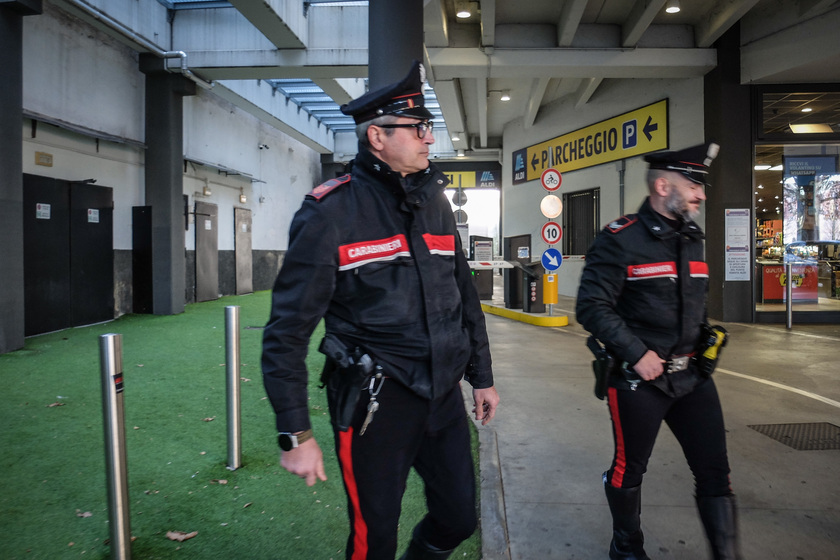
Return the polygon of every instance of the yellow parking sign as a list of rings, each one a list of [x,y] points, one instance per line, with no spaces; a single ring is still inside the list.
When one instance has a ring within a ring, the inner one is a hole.
[[[554,168],[563,173],[631,157],[668,148],[668,99],[652,104],[514,152],[514,184],[539,179],[545,169]]]

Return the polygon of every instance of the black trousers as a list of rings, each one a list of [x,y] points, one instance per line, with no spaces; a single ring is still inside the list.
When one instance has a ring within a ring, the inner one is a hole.
[[[458,386],[438,400],[430,401],[419,397],[392,379],[386,379],[377,397],[380,407],[363,435],[358,434],[366,414],[369,397],[367,391],[363,392],[351,427],[346,432],[335,431],[336,447],[348,501],[350,532],[346,554],[347,560],[394,560],[397,550],[397,533],[402,501],[410,468],[414,467],[424,482],[428,512],[418,527],[419,535],[425,542],[443,550],[454,548],[473,533],[477,525],[475,479],[471,453],[468,421],[461,392]]]
[[[698,497],[723,496],[731,493],[723,416],[717,391],[712,378],[704,379],[691,393],[675,398],[667,395],[656,387],[641,382],[635,391],[608,388],[608,404],[612,422],[615,447],[613,462],[607,474],[607,482],[617,488],[631,488],[641,484],[662,420],[667,424],[680,444],[695,479],[695,490]]]

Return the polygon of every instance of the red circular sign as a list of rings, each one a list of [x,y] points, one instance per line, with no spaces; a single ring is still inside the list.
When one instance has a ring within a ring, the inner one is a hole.
[[[542,172],[540,180],[543,187],[544,188],[549,191],[554,191],[560,188],[562,181],[561,173],[556,168],[548,168]]]
[[[541,234],[544,241],[549,244],[553,244],[559,241],[562,237],[562,229],[560,225],[553,221],[549,221],[542,227]]]

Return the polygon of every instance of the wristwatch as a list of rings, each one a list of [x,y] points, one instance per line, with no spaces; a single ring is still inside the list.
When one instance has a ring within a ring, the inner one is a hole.
[[[299,446],[300,444],[313,437],[313,432],[311,428],[297,434],[293,434],[288,432],[278,432],[278,441],[280,448],[284,451],[289,451]]]

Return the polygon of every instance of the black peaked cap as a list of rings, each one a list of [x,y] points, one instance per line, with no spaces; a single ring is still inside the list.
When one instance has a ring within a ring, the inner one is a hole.
[[[425,80],[425,74],[422,64],[415,60],[406,76],[400,81],[369,92],[350,102],[342,105],[340,109],[343,114],[354,117],[355,124],[362,123],[384,115],[393,115],[421,119],[430,119],[434,117],[424,105],[423,84]]]
[[[708,142],[703,144],[690,147],[680,151],[664,151],[651,153],[645,156],[644,160],[649,163],[649,169],[662,169],[681,173],[690,180],[699,184],[705,184],[705,180],[710,164],[719,152],[719,145],[713,142]]]

